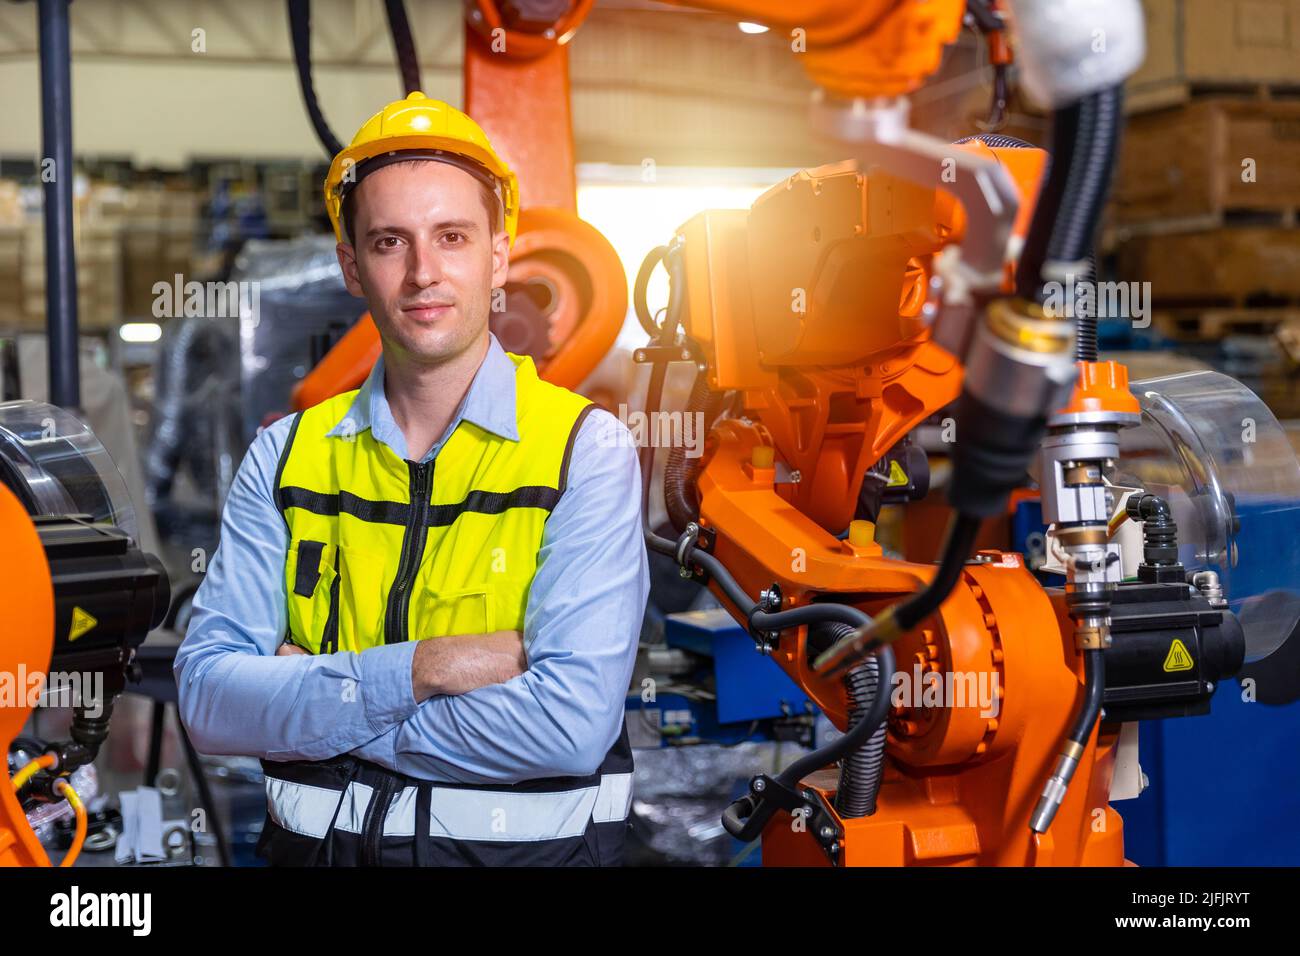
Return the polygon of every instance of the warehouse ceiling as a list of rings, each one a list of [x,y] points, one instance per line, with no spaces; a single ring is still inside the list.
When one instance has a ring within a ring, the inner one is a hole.
[[[79,155],[133,155],[139,164],[180,165],[198,156],[235,155],[317,159],[319,150],[304,113],[293,73],[285,5],[264,0],[100,0],[72,5],[75,141]],[[813,89],[782,34],[743,35],[731,19],[640,0],[600,1],[570,47],[576,151],[580,161],[639,164],[778,167],[806,166],[843,157],[835,148],[816,142],[807,127],[807,104]],[[381,0],[317,0],[313,5],[313,52],[322,107],[335,129],[353,129],[383,100],[401,94]],[[39,147],[36,9],[28,3],[0,5],[0,80],[10,121],[0,135],[0,157],[35,153]],[[453,0],[407,0],[428,93],[461,103],[462,4]],[[949,58],[964,64],[962,73],[938,95],[963,97],[984,81],[970,70],[972,44],[967,43]]]

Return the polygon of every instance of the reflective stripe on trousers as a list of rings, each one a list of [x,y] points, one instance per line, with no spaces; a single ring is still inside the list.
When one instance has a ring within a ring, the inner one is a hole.
[[[625,821],[631,805],[632,773],[602,774],[598,785],[570,791],[531,793],[432,787],[428,836],[454,840],[526,842],[582,836],[589,822],[608,823]],[[335,830],[359,835],[374,788],[354,780],[340,798],[340,791],[267,776],[268,814],[277,825],[298,835],[324,839],[333,818]],[[383,836],[412,837],[416,832],[417,786],[406,786],[390,801],[382,831]]]
[[[621,866],[632,794],[633,762],[625,724],[596,774],[579,777],[560,777],[494,786],[436,784],[393,772],[372,763],[344,755],[322,761],[262,762],[269,806],[257,853],[273,865],[304,866],[398,865],[403,866]]]

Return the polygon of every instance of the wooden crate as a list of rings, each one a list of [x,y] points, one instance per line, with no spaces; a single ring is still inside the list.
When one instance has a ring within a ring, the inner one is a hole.
[[[1300,0],[1143,0],[1146,22],[1147,57],[1126,86],[1126,105],[1131,112],[1162,108],[1185,102],[1202,92],[1229,89],[1269,89],[1276,93],[1289,93],[1300,89]]]
[[[1300,102],[1253,101],[1216,97],[1176,109],[1131,118],[1126,127],[1113,196],[1113,221],[1117,224],[1198,220],[1200,225],[1246,210],[1262,211],[1281,217],[1292,216],[1300,201]],[[1253,181],[1248,181],[1245,161],[1253,160]]]
[[[1128,240],[1118,247],[1116,262],[1119,276],[1125,280],[1150,282],[1150,299],[1157,305],[1276,305],[1300,300],[1300,229],[1240,227],[1170,235],[1145,235]]]

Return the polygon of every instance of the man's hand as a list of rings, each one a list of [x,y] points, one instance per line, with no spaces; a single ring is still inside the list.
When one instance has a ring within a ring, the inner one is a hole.
[[[304,654],[309,652],[303,648],[290,642],[283,642],[277,649],[275,656],[288,656]]]
[[[412,688],[417,703],[436,695],[460,695],[487,685],[506,682],[523,673],[528,668],[521,631],[504,630],[485,634],[447,636],[420,640],[414,654],[412,666]]]

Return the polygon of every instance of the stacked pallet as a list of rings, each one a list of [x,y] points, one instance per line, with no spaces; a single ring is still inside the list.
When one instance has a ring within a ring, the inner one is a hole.
[[[201,197],[193,191],[150,187],[132,188],[95,184],[76,197],[74,209],[74,244],[77,274],[79,327],[88,332],[105,332],[125,320],[153,318],[154,283],[162,281],[171,286],[177,273],[190,278]],[[46,247],[37,188],[28,186],[26,203],[16,183],[0,180],[0,332],[43,329],[46,322]]]
[[[187,280],[193,278],[194,243],[199,221],[202,197],[196,191],[169,189],[158,187],[141,187],[130,190],[122,220],[122,234],[125,280],[124,313],[129,319],[153,319],[154,285],[160,281],[172,286],[176,274],[181,274]]]
[[[1300,360],[1300,123],[1300,0],[1256,0],[1249,2],[1194,0],[1147,0],[1149,50],[1147,63],[1130,85],[1127,98],[1130,110],[1103,245],[1112,256],[1120,279],[1145,283],[1155,329],[1179,348],[1238,377],[1289,416],[1300,415],[1295,362],[1284,343],[1293,340]]]

